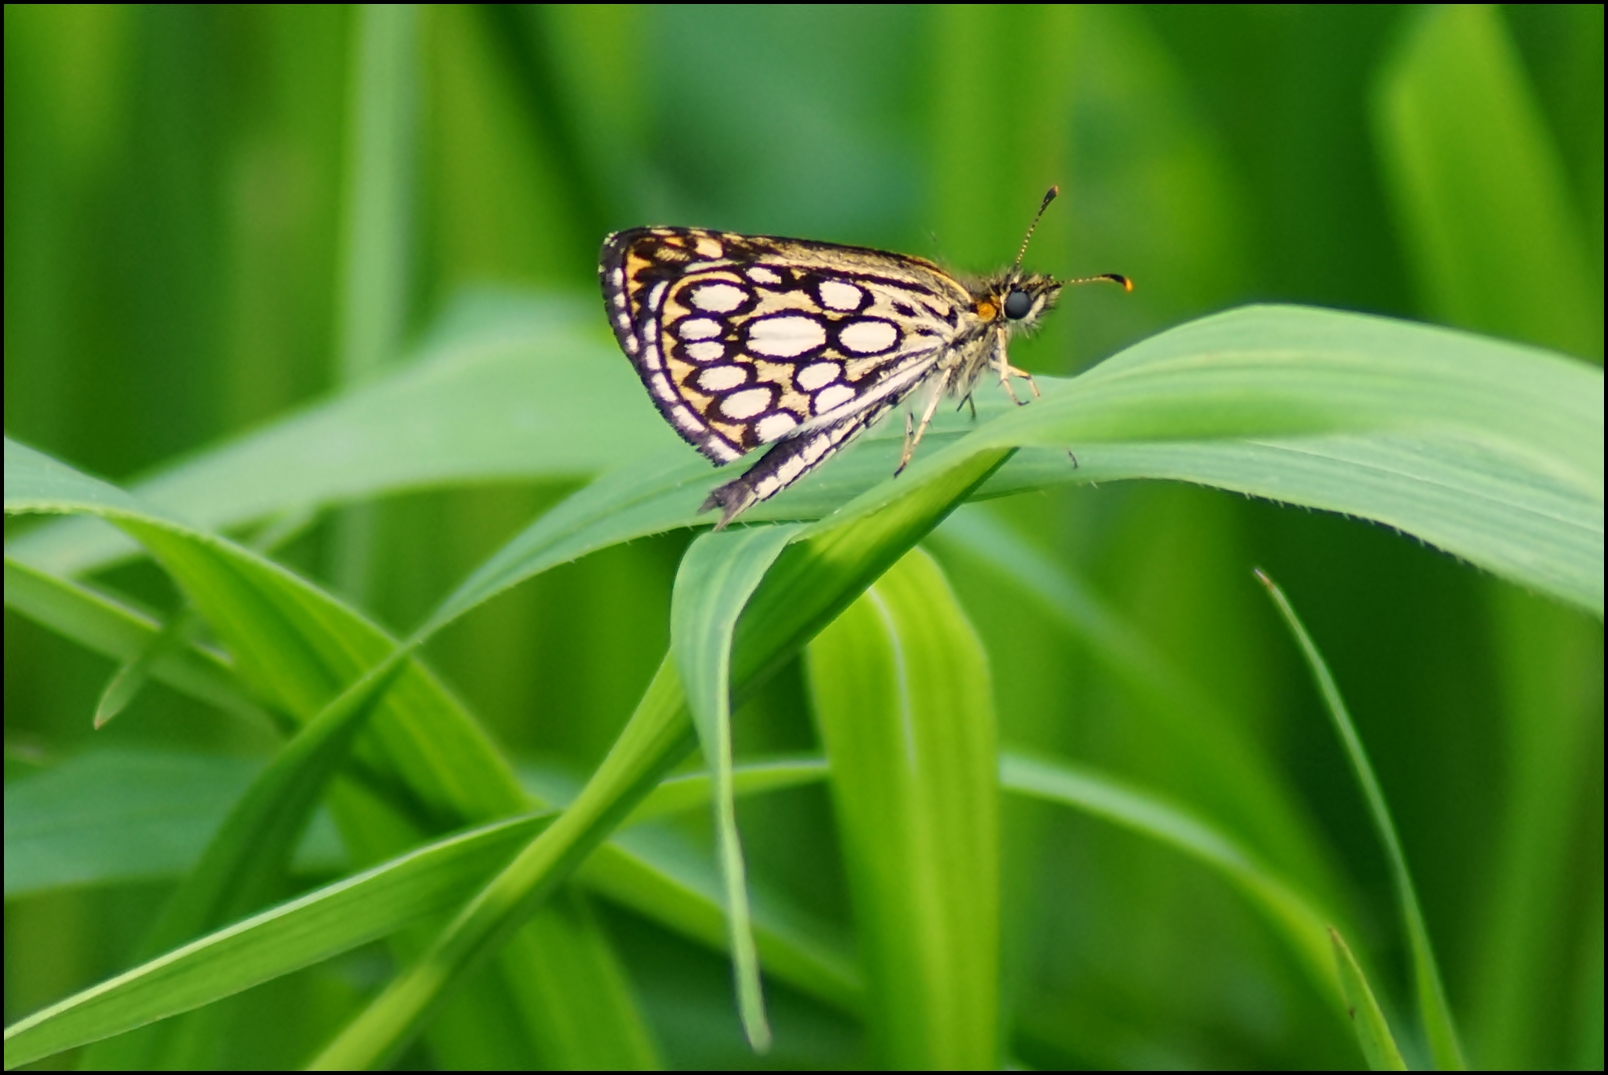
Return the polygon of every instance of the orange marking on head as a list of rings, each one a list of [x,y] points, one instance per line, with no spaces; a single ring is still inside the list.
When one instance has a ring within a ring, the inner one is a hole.
[[[974,308],[975,313],[984,320],[989,321],[994,320],[998,315],[998,307],[989,299],[982,299],[977,302]]]

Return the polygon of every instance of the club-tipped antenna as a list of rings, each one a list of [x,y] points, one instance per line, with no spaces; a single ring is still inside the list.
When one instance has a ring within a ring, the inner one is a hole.
[[[1126,291],[1132,292],[1134,283],[1128,278],[1120,274],[1110,273],[1081,278],[1056,281],[1063,286],[1083,284],[1098,282],[1111,282],[1119,285]]]
[[[1013,274],[1019,270],[1029,242],[1044,212],[1048,206],[1059,194],[1058,185],[1050,188],[1046,193],[1036,214],[1026,234],[1012,269]]]

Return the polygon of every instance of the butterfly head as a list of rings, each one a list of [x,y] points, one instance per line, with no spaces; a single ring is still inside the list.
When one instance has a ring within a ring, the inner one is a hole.
[[[1104,274],[1094,277],[1058,281],[1048,276],[1021,272],[1021,265],[1029,242],[1045,210],[1058,195],[1058,186],[1052,186],[1047,192],[1027,231],[1015,261],[1008,271],[986,282],[976,293],[973,311],[979,318],[1008,331],[1032,332],[1044,314],[1053,308],[1061,290],[1065,285],[1101,281],[1117,283],[1129,291],[1133,288],[1128,278],[1115,274]]]
[[[981,319],[1012,331],[1032,331],[1041,319],[1054,305],[1063,284],[1047,275],[1026,273],[1014,268],[1008,272],[985,282],[974,303],[973,312]]]

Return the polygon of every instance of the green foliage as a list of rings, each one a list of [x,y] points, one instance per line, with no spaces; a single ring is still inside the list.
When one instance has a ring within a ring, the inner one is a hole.
[[[6,7],[7,1063],[220,1067],[1230,1066],[1602,1066],[1602,8],[57,8],[10,5]],[[976,415],[943,414],[897,481],[898,429],[878,432],[726,533],[690,537],[715,472],[664,425],[602,324],[593,260],[604,231],[651,221],[881,245],[984,271],[1009,258],[1039,194],[1062,185],[1028,260],[1060,276],[1121,270],[1138,290],[1081,289],[1013,359],[1038,373],[1045,398],[1019,409],[983,390]],[[1251,579],[1257,564],[1285,586],[1294,647]]]

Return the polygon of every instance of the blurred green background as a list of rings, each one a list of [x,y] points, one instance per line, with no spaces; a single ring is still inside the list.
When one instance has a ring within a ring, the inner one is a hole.
[[[1434,321],[1602,359],[1603,36],[1602,7],[428,7],[402,25],[417,65],[395,78],[406,169],[381,199],[351,178],[364,143],[353,100],[365,14],[349,7],[9,7],[5,9],[5,418],[7,434],[118,483],[384,370],[469,285],[596,295],[595,252],[606,231],[642,223],[692,224],[882,246],[981,272],[1008,262],[1045,186],[1064,191],[1035,237],[1028,264],[1056,275],[1129,274],[1136,292],[1079,288],[1014,361],[1036,372],[1069,374],[1178,321],[1249,301],[1299,302]],[[1377,527],[1191,487],[1137,484],[1058,490],[996,504],[996,515],[1082,580],[1279,760],[1322,832],[1401,997],[1405,978],[1384,861],[1300,658],[1249,571],[1259,564],[1286,588],[1335,670],[1397,814],[1453,1004],[1477,1066],[1602,1066],[1602,625]],[[1351,1066],[1356,1048],[1237,896],[1201,868],[1100,824],[1007,799],[1006,988],[1013,1054],[1029,1066]],[[687,533],[617,547],[533,580],[433,642],[430,659],[514,755],[586,768],[600,759],[665,651],[670,584]],[[991,653],[1003,742],[1069,756],[1183,797],[1190,767],[1124,688],[1033,603],[960,558],[942,562]],[[283,554],[401,632],[528,519],[576,487],[574,482],[423,490],[317,524]],[[113,664],[6,613],[7,784],[92,746],[264,755],[274,740],[158,686],[99,734],[88,721]],[[166,889],[156,881],[32,895],[6,903],[6,1021],[123,967]],[[602,913],[670,1064],[746,1065],[723,957],[606,905]],[[752,872],[828,922],[849,920],[825,792],[816,787],[743,802],[740,812]],[[390,340],[352,343],[348,243],[373,206],[385,208],[406,303]],[[776,1065],[843,1065],[862,1059],[858,1027],[778,987]],[[356,959],[267,986],[286,1026],[330,1027],[377,972]],[[790,671],[738,715],[738,755],[815,747],[800,675]],[[159,606],[174,600],[159,571],[134,563],[106,580]],[[238,1044],[240,1064],[287,1063],[266,1028]]]

